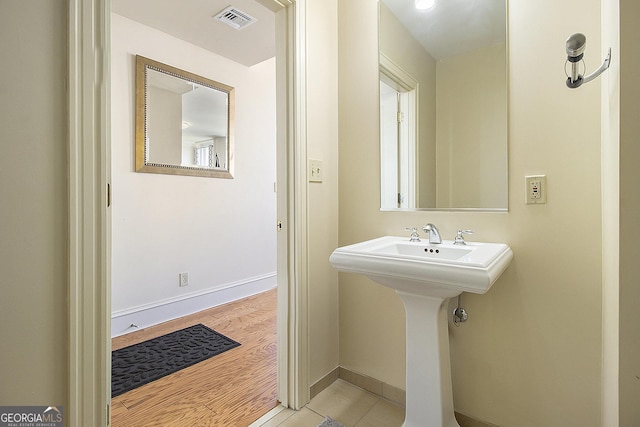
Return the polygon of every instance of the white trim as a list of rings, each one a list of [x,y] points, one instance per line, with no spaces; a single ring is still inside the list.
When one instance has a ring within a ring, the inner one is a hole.
[[[281,226],[278,235],[278,348],[283,350],[278,352],[278,400],[286,407],[299,409],[309,402],[309,370],[307,312],[307,188],[306,127],[306,39],[305,0],[296,0],[275,16],[284,25],[278,25],[279,30],[277,59],[278,73],[278,124],[277,163],[278,220]]]
[[[381,52],[379,58],[380,73],[392,80],[406,91],[417,89],[419,85],[418,81],[401,67]]]
[[[291,81],[292,97],[289,113],[292,118],[288,151],[290,176],[288,184],[288,192],[291,199],[289,215],[291,233],[289,237],[289,316],[290,314],[288,355],[289,361],[289,407],[298,410],[308,403],[310,399],[308,320],[308,204],[307,156],[306,65],[307,61],[306,54],[306,0],[297,0],[293,7],[293,39],[290,45],[294,52],[293,63],[293,75]]]
[[[288,315],[289,299],[289,260],[287,255],[289,248],[289,234],[288,219],[289,203],[288,184],[289,178],[288,167],[289,127],[288,121],[290,74],[292,60],[289,47],[290,43],[290,9],[284,9],[276,14],[276,97],[277,102],[276,125],[277,134],[276,143],[276,181],[277,203],[277,261],[278,302],[277,331],[277,397],[283,406],[288,407],[289,403],[289,396],[288,377],[290,368],[288,359],[289,338],[288,333],[290,320]]]
[[[112,338],[126,334],[144,328],[181,317],[257,294],[273,289],[276,285],[276,272],[271,274],[255,277],[214,288],[162,300],[155,302],[113,312],[111,319]],[[130,327],[133,323],[138,327]]]
[[[284,411],[288,410],[285,406],[279,405],[268,412],[257,420],[250,424],[248,427],[260,427],[267,423],[267,422],[271,420]],[[289,410],[292,416],[294,411]],[[280,420],[283,421],[285,420]]]
[[[296,0],[256,0],[258,3],[262,5],[276,13],[280,11],[288,6],[290,6]]]
[[[111,0],[69,0],[69,210],[69,388],[67,418],[69,426],[108,426],[110,422],[110,314],[110,237],[110,211],[107,205],[107,185],[110,181],[110,29]],[[300,408],[309,401],[309,360],[307,320],[307,233],[306,130],[306,53],[305,0],[282,0],[286,31],[285,126],[285,137],[279,140],[279,149],[284,148],[285,170],[279,173],[279,197],[287,208],[278,214],[284,225],[284,253],[278,253],[286,267],[282,272],[278,266],[278,347],[278,393],[280,401],[286,406]]]
[[[110,152],[109,131],[110,123],[109,46],[110,7],[109,0],[68,0],[68,56],[69,186],[69,361],[68,405],[65,413],[68,426],[107,426],[109,422],[110,402],[110,333],[109,328],[110,300],[110,215],[107,203],[107,187],[110,177]]]
[[[408,139],[407,156],[409,160],[407,168],[407,190],[406,199],[401,207],[404,209],[410,209],[417,208],[417,203],[419,188],[419,180],[417,176],[418,170],[419,147],[418,140],[420,136],[418,122],[419,113],[420,86],[418,81],[401,67],[381,52],[379,58],[379,62],[380,74],[395,84],[394,89],[407,94],[409,106],[406,117],[406,130]],[[398,156],[400,159],[400,152]]]

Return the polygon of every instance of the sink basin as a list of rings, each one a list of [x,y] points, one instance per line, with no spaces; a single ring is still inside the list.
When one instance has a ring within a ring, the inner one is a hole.
[[[511,262],[513,255],[508,245],[500,243],[489,243],[467,242],[467,245],[454,245],[452,241],[444,241],[440,244],[430,244],[426,241],[412,242],[406,237],[387,236],[339,248],[334,251],[330,258],[331,264],[339,271],[364,274],[377,282],[394,289],[417,294],[447,297],[452,297],[464,292],[485,294]]]
[[[459,427],[454,415],[447,323],[446,300],[465,292],[480,294],[486,293],[511,262],[513,254],[508,245],[500,243],[485,243],[469,242],[465,245],[454,245],[452,241],[444,241],[440,244],[430,244],[426,241],[412,242],[406,237],[387,236],[335,249],[330,258],[331,263],[338,271],[362,274],[383,285],[394,289],[403,302],[406,313],[406,412],[403,427]]]

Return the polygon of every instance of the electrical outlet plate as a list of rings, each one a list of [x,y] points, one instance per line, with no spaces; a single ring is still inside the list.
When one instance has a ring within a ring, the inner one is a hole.
[[[322,182],[322,171],[323,173],[322,161],[309,159],[308,164],[308,176],[309,182]]]
[[[546,204],[546,194],[547,188],[545,175],[536,175],[532,176],[525,176],[525,190],[526,194],[525,201],[526,204]]]
[[[181,287],[188,286],[189,282],[189,277],[187,272],[183,272],[185,273],[179,273],[179,286]]]

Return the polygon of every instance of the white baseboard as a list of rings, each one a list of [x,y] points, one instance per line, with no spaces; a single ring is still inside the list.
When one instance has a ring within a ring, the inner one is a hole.
[[[151,303],[128,309],[112,312],[111,327],[111,338],[115,337],[204,310],[213,307],[263,292],[275,288],[277,283],[276,273],[251,278],[216,288]]]

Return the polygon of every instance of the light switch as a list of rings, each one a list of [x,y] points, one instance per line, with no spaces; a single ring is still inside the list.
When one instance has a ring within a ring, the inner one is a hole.
[[[525,176],[525,186],[526,196],[525,200],[526,204],[546,204],[546,175],[538,175],[534,176]]]
[[[323,171],[322,160],[315,160],[309,159],[308,164],[308,178],[309,182],[322,182]]]

